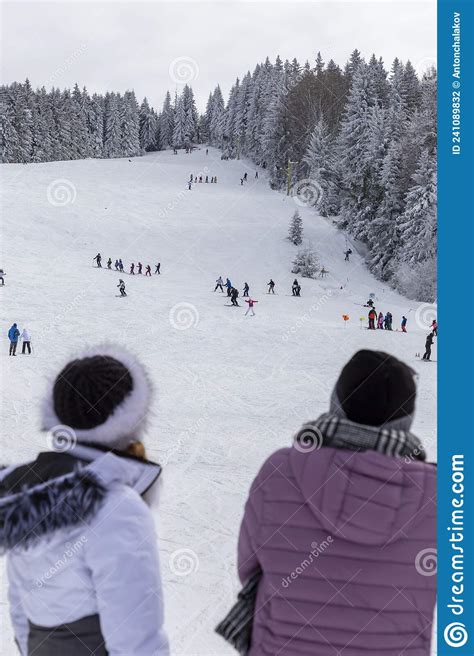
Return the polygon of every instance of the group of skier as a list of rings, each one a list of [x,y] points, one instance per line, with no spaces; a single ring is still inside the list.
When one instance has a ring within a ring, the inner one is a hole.
[[[248,177],[248,175],[246,171],[243,176],[240,179],[240,183],[242,187],[246,181],[247,183]],[[259,176],[258,175],[258,171],[256,171],[255,174],[254,178],[257,180]]]
[[[135,270],[138,275],[140,275],[143,273],[143,265],[140,261],[136,264],[132,262],[129,269],[129,275],[135,275]],[[115,260],[114,266],[115,270],[119,272],[124,273],[124,266],[121,258]],[[97,264],[97,268],[102,268],[102,257],[99,252],[93,259]],[[145,276],[152,276],[151,265],[145,265]],[[159,275],[161,272],[161,263],[159,262],[155,265],[155,269],[154,273]],[[109,257],[107,261],[107,269],[112,270],[112,258]]]
[[[202,174],[198,176],[196,175],[191,174],[188,183],[188,189],[191,190],[192,188],[192,184],[199,183],[217,183],[217,176],[211,176],[211,178],[210,179],[208,175],[203,176]]]
[[[364,307],[369,307],[368,318],[368,329],[371,330],[379,329],[392,330],[393,317],[390,311],[384,315],[381,311],[377,314],[373,300],[369,299]],[[403,315],[401,322],[401,328],[402,332],[407,332],[406,328],[407,324],[407,318]]]
[[[233,285],[227,276],[225,283],[221,275],[216,280],[214,291],[220,290],[223,293],[226,288],[227,296],[231,298],[232,305],[238,306],[237,298],[239,297],[239,292]],[[295,278],[292,284],[292,296],[301,296],[301,286],[296,278]],[[275,281],[271,278],[267,285],[268,289],[267,294],[275,294]],[[249,298],[249,286],[247,282],[244,282],[242,296]]]
[[[8,332],[9,346],[9,356],[16,356],[16,352],[19,340],[22,340],[22,349],[21,353],[24,354],[26,353],[31,354],[31,342],[30,335],[25,327],[21,333],[18,328],[17,323],[13,323]]]

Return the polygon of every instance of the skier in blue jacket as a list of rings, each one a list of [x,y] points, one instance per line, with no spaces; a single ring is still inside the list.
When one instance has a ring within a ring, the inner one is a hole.
[[[15,322],[11,327],[8,332],[8,337],[10,341],[10,345],[9,354],[11,356],[16,356],[16,351],[18,343],[18,339],[20,335],[20,332]]]
[[[226,282],[225,285],[227,289],[227,296],[231,297],[231,291],[233,287],[231,282],[229,278],[226,278]]]

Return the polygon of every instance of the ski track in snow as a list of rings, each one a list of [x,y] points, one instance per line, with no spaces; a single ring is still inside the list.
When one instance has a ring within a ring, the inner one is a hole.
[[[284,194],[271,191],[263,171],[254,179],[255,167],[246,161],[221,161],[219,151],[210,148],[176,156],[170,151],[148,154],[144,158],[2,165],[2,198],[6,285],[1,291],[3,335],[2,362],[2,452],[5,463],[27,460],[48,446],[39,425],[39,406],[47,381],[72,354],[88,345],[105,341],[122,343],[138,354],[148,367],[157,390],[147,438],[149,457],[163,464],[164,470],[156,516],[166,608],[166,624],[174,654],[209,656],[235,653],[212,631],[234,602],[239,586],[235,568],[238,531],[249,486],[265,458],[277,448],[289,445],[299,425],[327,410],[330,394],[341,367],[358,348],[381,349],[403,359],[419,373],[419,390],[414,432],[424,440],[432,460],[436,451],[436,366],[418,362],[414,353],[423,352],[427,328],[415,323],[415,310],[422,304],[407,300],[372,277],[352,244],[351,263],[344,262],[345,236],[328,221]],[[312,242],[330,276],[322,280],[300,279],[302,298],[291,297],[291,262],[298,249],[286,240],[290,219],[298,207],[304,222],[304,243]],[[393,313],[395,329],[406,313],[409,333],[361,330],[359,318],[367,316],[367,309],[355,305],[365,303],[371,292],[377,294],[376,309]],[[105,260],[121,257],[127,270],[131,261],[154,265],[160,260],[162,274],[148,278],[95,269],[92,259],[99,250]],[[256,303],[256,317],[244,316],[247,305],[240,297],[241,308],[228,308],[226,295],[212,292],[217,276],[228,276],[241,292],[245,280]],[[30,330],[34,355],[9,358],[6,333],[13,321]],[[14,650],[3,585],[1,602],[4,643],[10,654]],[[218,175],[218,184],[196,184],[188,191],[189,174]],[[125,279],[128,298],[116,298],[119,276]],[[276,281],[276,295],[265,294],[270,276]],[[239,178],[247,171],[249,182],[241,187]],[[342,314],[351,316],[345,327]]]

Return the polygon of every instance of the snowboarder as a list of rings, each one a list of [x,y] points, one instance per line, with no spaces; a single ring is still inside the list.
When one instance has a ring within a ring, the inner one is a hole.
[[[432,322],[431,327],[433,334],[433,335],[437,336],[438,334],[438,326],[437,321],[435,318]]]
[[[15,356],[18,343],[18,339],[20,335],[20,330],[19,332],[16,322],[11,327],[8,332],[8,336],[10,343],[9,356]]]
[[[100,253],[98,253],[93,259],[93,261],[96,261],[98,269],[99,268],[101,268],[101,260],[102,258]]]
[[[249,295],[249,286],[247,282],[244,283],[243,293],[243,297],[248,297]]]
[[[155,274],[160,274],[160,270],[161,264],[160,262],[156,264],[155,270]]]
[[[269,295],[270,293],[275,294],[274,290],[275,284],[275,283],[271,278],[268,284],[267,282],[268,290],[267,294],[268,293]]]
[[[227,295],[229,298],[231,294],[232,284],[229,278],[226,278],[226,282],[225,285],[227,289]]]
[[[132,263],[130,267],[130,275],[135,275],[134,271],[135,267],[134,263],[132,261]]]
[[[248,308],[245,314],[246,317],[249,313],[250,312],[252,316],[255,316],[254,305],[254,304],[258,302],[259,301],[254,300],[251,298],[250,298],[245,301],[248,305]]]
[[[292,285],[292,295],[294,296],[298,296],[299,294],[300,286],[296,278],[295,278]]]
[[[138,274],[142,275],[142,268],[143,266],[141,262],[138,262]]]
[[[426,339],[425,346],[425,352],[422,359],[425,360],[429,361],[431,356],[431,348],[434,340],[434,336],[433,332],[430,332],[427,337]]]
[[[384,316],[382,312],[379,312],[377,324],[377,328],[379,329],[383,329],[384,325]]]
[[[216,281],[216,285],[214,291],[214,292],[218,290],[219,288],[221,292],[225,291],[223,289],[223,280],[221,276],[219,276],[219,277]]]
[[[3,285],[5,284],[4,277],[6,274],[3,269],[0,269],[0,276],[1,286],[5,286]]]
[[[125,284],[123,280],[121,279],[119,279],[119,283],[117,286],[119,289],[121,296],[123,297],[127,296],[125,289]]]
[[[407,332],[406,328],[407,322],[407,318],[404,316],[402,316],[401,327],[402,332]]]
[[[352,250],[350,249],[349,249],[344,253],[345,257],[345,261],[349,262],[350,260],[350,255],[352,254]]]
[[[112,260],[109,256],[107,263],[107,268],[110,269],[111,269],[112,264]]]
[[[231,302],[233,306],[240,307],[238,303],[238,300],[239,292],[236,288],[232,288],[231,291]]]
[[[29,355],[30,353],[31,355],[31,343],[30,345],[31,340],[28,332],[25,327],[20,336],[21,341],[22,339],[22,349],[21,353],[24,355],[27,349]]]
[[[374,308],[371,308],[368,314],[368,329],[371,330],[375,330],[375,322],[377,318],[377,314]]]
[[[146,268],[145,276],[150,276],[151,278],[151,266],[149,265],[147,265]]]

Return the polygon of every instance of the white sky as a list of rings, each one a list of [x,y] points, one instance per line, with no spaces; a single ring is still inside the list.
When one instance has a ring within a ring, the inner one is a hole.
[[[60,0],[52,2],[15,0],[1,3],[1,82],[23,81],[28,76],[33,86],[72,86],[76,82],[94,92],[135,90],[140,103],[145,94],[156,109],[160,109],[166,89],[174,93],[177,84],[170,73],[171,62],[184,58],[184,65],[175,64],[173,68],[175,80],[181,74],[193,85],[199,109],[203,109],[209,93],[219,82],[226,98],[232,82],[268,55],[273,61],[278,53],[282,59],[296,57],[302,64],[307,58],[312,64],[319,49],[325,62],[332,58],[342,67],[353,49],[357,48],[368,58],[373,52],[384,59],[388,69],[395,55],[403,60],[410,59],[420,73],[436,61],[436,0],[413,1],[408,3],[389,0],[339,2],[338,0],[297,2],[249,1],[182,2],[178,1],[119,2],[69,1]]]

